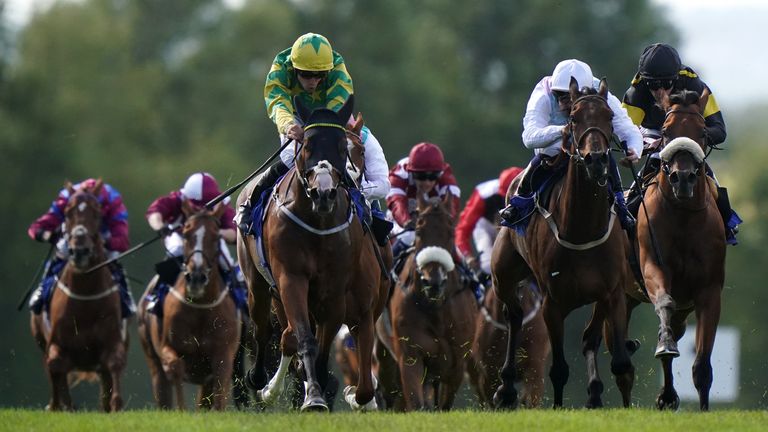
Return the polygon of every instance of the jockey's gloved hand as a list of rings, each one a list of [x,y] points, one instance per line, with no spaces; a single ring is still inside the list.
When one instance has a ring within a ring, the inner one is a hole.
[[[57,232],[43,229],[38,229],[35,234],[35,240],[41,242],[47,242],[52,244],[56,244],[59,238],[59,234]]]
[[[403,227],[404,230],[415,230],[415,225],[416,221],[415,217],[413,218],[411,218]]]
[[[163,227],[156,231],[159,236],[164,238],[168,236],[174,232],[174,227],[170,225],[164,225]]]

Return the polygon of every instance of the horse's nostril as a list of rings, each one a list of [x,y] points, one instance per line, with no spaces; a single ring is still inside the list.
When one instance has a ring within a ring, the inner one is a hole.
[[[669,177],[671,183],[675,184],[679,182],[679,176],[677,172],[673,172]]]
[[[687,179],[689,183],[695,183],[696,179],[696,177],[695,173],[689,173]]]
[[[607,164],[608,162],[608,155],[604,153],[603,153],[600,158],[600,162],[604,164]]]
[[[309,190],[310,198],[314,200],[315,200],[319,199],[320,195],[318,190],[317,188],[313,188]]]
[[[333,190],[332,188],[328,194],[328,199],[333,201],[334,200],[336,199],[337,193],[337,189],[334,188]]]
[[[584,158],[585,163],[589,165],[590,164],[592,163],[592,155],[593,154],[589,153]]]

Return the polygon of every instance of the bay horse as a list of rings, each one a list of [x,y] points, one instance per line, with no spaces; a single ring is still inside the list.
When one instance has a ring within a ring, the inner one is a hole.
[[[706,174],[704,107],[708,100],[708,91],[701,96],[691,90],[672,95],[665,105],[666,115],[662,130],[665,146],[661,152],[661,169],[647,189],[638,217],[638,240],[640,264],[647,291],[660,322],[658,344],[654,355],[662,361],[664,383],[656,402],[658,409],[678,409],[679,398],[673,386],[672,360],[679,355],[677,343],[686,331],[686,317],[694,311],[697,322],[695,339],[696,355],[692,371],[693,381],[699,395],[700,410],[709,410],[709,393],[713,378],[711,356],[721,309],[721,293],[724,285],[726,247],[724,226],[716,202],[717,193],[715,183]],[[661,256],[657,256],[650,237],[651,225]]]
[[[262,357],[262,349],[268,341],[270,307],[272,303],[283,330],[280,345],[282,356],[276,375],[256,395],[264,402],[272,402],[282,389],[284,377],[294,356],[298,355],[305,381],[305,395],[301,411],[328,411],[328,403],[322,395],[328,381],[328,363],[332,342],[342,323],[347,324],[355,339],[359,368],[357,385],[345,388],[344,397],[354,410],[376,409],[373,378],[371,372],[374,322],[383,309],[389,287],[388,278],[381,269],[376,256],[375,242],[356,216],[350,190],[343,182],[347,152],[347,140],[345,126],[353,109],[353,96],[337,112],[327,109],[316,109],[311,112],[297,99],[294,103],[299,117],[305,126],[304,144],[297,147],[296,164],[276,187],[265,211],[262,242],[275,286],[272,290],[255,265],[260,262],[256,238],[238,233],[238,258],[249,288],[249,305],[255,326],[255,335],[259,348],[258,358]],[[248,375],[252,386],[260,385],[265,374],[263,362],[259,359]],[[255,179],[239,194],[238,203],[245,200],[255,184]]]
[[[183,270],[164,301],[162,318],[147,311],[147,298],[151,285],[142,297],[139,310],[139,335],[151,375],[154,395],[159,408],[170,409],[173,404],[172,388],[175,392],[178,409],[185,410],[183,382],[189,382],[200,386],[197,402],[198,407],[207,409],[224,410],[228,402],[234,361],[241,335],[241,320],[234,301],[222,276],[219,266],[221,250],[220,219],[226,208],[221,203],[212,210],[198,210],[186,199],[181,206],[186,219],[182,228],[183,246]]]
[[[504,363],[508,334],[508,328],[503,310],[503,304],[493,289],[488,289],[476,319],[474,338],[471,353],[471,360],[467,368],[468,374],[482,407],[493,407],[493,394],[501,383],[499,375]],[[547,330],[540,306],[540,296],[530,288],[530,284],[528,280],[521,283],[526,286],[520,288],[521,304],[524,316],[522,323],[520,345],[517,351],[517,373],[523,386],[522,405],[529,408],[540,407],[543,399],[545,380],[545,364],[550,351]]]
[[[414,250],[405,263],[393,292],[389,307],[392,325],[392,344],[394,348],[394,356],[399,368],[405,411],[426,409],[426,400],[434,398],[435,408],[448,411],[452,406],[457,392],[462,382],[465,366],[473,341],[473,326],[477,310],[474,294],[461,281],[451,252],[454,248],[454,219],[451,215],[450,204],[453,197],[449,192],[442,200],[427,201],[422,194],[418,195]],[[434,394],[424,394],[434,390]]]
[[[44,366],[51,385],[51,399],[47,408],[56,411],[64,409],[72,411],[73,407],[67,376],[78,371],[89,376],[95,372],[101,382],[101,408],[108,413],[123,409],[123,400],[121,392],[121,377],[125,367],[128,344],[126,329],[126,320],[122,319],[118,284],[114,282],[110,271],[106,266],[89,273],[88,269],[106,260],[106,253],[100,231],[102,221],[101,204],[98,198],[104,183],[99,179],[92,187],[75,190],[70,183],[66,183],[70,196],[64,211],[65,217],[64,231],[69,252],[68,260],[59,276],[52,294],[49,313],[31,314],[31,329],[33,337],[43,352]]]
[[[524,236],[518,235],[513,228],[502,227],[494,245],[491,262],[493,286],[506,308],[509,332],[505,363],[501,371],[502,382],[494,396],[495,406],[503,408],[515,408],[518,402],[518,393],[514,386],[517,375],[515,355],[523,317],[523,311],[518,294],[521,281],[533,275],[544,296],[543,313],[549,335],[553,358],[549,376],[554,388],[554,407],[563,407],[563,389],[570,375],[563,348],[565,318],[572,310],[594,302],[591,320],[583,332],[582,351],[586,359],[588,375],[588,399],[585,405],[590,408],[602,407],[603,385],[598,372],[597,359],[604,321],[612,339],[607,344],[612,355],[611,368],[622,396],[623,406],[629,406],[635,371],[624,342],[626,331],[626,308],[624,292],[629,270],[626,254],[627,237],[615,220],[616,216],[608,183],[613,113],[607,101],[608,89],[605,80],[601,80],[598,91],[589,88],[579,91],[577,82],[572,77],[569,90],[572,106],[559,158],[568,160],[565,177],[556,182],[548,210],[539,203]]]

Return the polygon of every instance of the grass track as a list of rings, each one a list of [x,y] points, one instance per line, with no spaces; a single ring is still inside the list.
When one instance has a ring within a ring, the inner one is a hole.
[[[144,431],[159,432],[182,431],[186,432],[205,431],[325,431],[329,432],[352,431],[429,431],[470,432],[511,430],[518,431],[598,432],[635,431],[664,432],[683,431],[768,431],[768,411],[721,410],[708,413],[688,412],[661,412],[643,409],[587,411],[583,410],[549,410],[519,411],[507,413],[470,411],[458,411],[447,413],[416,413],[406,414],[374,413],[362,414],[345,412],[328,415],[287,413],[189,413],[146,411],[129,411],[113,415],[89,412],[79,413],[50,413],[37,410],[1,409],[0,414],[0,431],[126,431],[135,432]]]

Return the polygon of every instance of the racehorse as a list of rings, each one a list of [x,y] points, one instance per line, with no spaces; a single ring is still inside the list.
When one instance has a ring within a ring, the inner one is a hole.
[[[260,262],[257,239],[238,233],[238,258],[249,286],[249,302],[260,352],[267,342],[271,295],[275,296],[274,307],[283,330],[280,346],[282,357],[278,371],[273,378],[257,395],[265,402],[272,401],[281,389],[286,372],[293,357],[298,354],[305,380],[305,395],[301,411],[327,411],[329,406],[322,393],[328,381],[328,361],[332,342],[342,323],[347,324],[355,338],[359,367],[357,385],[345,388],[345,400],[355,409],[375,409],[374,386],[371,370],[374,323],[383,308],[389,287],[388,278],[378,262],[375,242],[370,233],[364,231],[351,197],[353,192],[343,181],[347,154],[346,122],[352,111],[353,97],[337,113],[328,109],[316,109],[311,112],[299,101],[294,101],[297,112],[305,126],[304,144],[297,147],[296,166],[279,183],[265,210],[262,241],[266,260],[271,268],[271,276],[276,286],[272,289],[260,275],[256,266]],[[259,386],[264,375],[263,363],[259,360],[249,373],[250,384]],[[255,180],[239,195],[238,202],[244,202],[255,184]]]
[[[229,295],[229,290],[221,274],[219,266],[221,241],[219,231],[220,219],[226,207],[220,204],[213,211],[196,209],[185,199],[182,208],[186,218],[182,231],[184,248],[183,277],[179,277],[164,301],[162,318],[148,312],[146,299],[151,285],[142,297],[139,310],[139,334],[152,378],[153,392],[160,409],[171,409],[173,402],[172,387],[175,391],[178,409],[185,409],[183,386],[184,381],[200,385],[197,403],[200,408],[224,410],[227,405],[231,383],[233,365],[241,334],[241,321],[234,301]]]
[[[405,263],[393,292],[389,307],[392,324],[392,344],[394,348],[394,356],[399,368],[406,411],[425,409],[425,401],[434,396],[435,408],[442,410],[450,409],[463,378],[463,373],[472,343],[474,322],[477,309],[473,293],[461,282],[451,253],[454,249],[454,221],[450,211],[452,196],[449,192],[443,200],[428,202],[422,194],[418,195],[414,250]],[[424,394],[434,388],[434,395]]]
[[[705,173],[705,122],[702,114],[708,100],[708,92],[700,96],[691,90],[672,95],[665,105],[666,115],[662,130],[665,146],[660,154],[662,161],[661,169],[647,189],[638,218],[638,236],[640,264],[646,288],[660,322],[658,344],[654,355],[662,361],[664,383],[656,402],[658,409],[678,409],[679,399],[673,385],[672,360],[679,355],[677,343],[686,331],[686,317],[694,311],[697,321],[695,342],[696,354],[692,372],[694,385],[699,393],[700,410],[708,410],[713,373],[710,359],[720,314],[722,289],[724,283],[726,247],[724,226],[716,204],[716,185]],[[657,250],[652,245],[651,234],[656,238]]]
[[[503,365],[507,341],[508,329],[503,311],[503,305],[493,289],[488,289],[476,319],[474,339],[471,352],[471,359],[466,370],[482,407],[493,407],[493,393],[501,383],[499,373]],[[547,331],[540,306],[540,294],[529,288],[521,288],[521,305],[525,314],[522,325],[520,346],[517,355],[518,376],[524,388],[521,400],[523,406],[530,408],[535,408],[541,405],[544,391],[545,363],[550,351]],[[531,285],[525,281],[526,287]]]
[[[501,372],[502,382],[494,396],[496,407],[513,408],[518,404],[518,395],[514,385],[516,377],[515,353],[524,313],[518,296],[519,282],[533,275],[544,296],[543,312],[550,338],[553,360],[549,375],[554,387],[554,407],[563,407],[563,389],[568,379],[569,372],[563,349],[564,319],[573,310],[583,305],[594,303],[592,317],[583,334],[582,345],[588,371],[588,407],[601,407],[603,385],[598,373],[597,356],[601,339],[601,328],[605,322],[612,339],[607,344],[612,355],[611,372],[615,375],[625,408],[629,405],[635,371],[624,342],[626,331],[626,308],[624,292],[629,270],[626,257],[626,235],[615,222],[616,214],[612,207],[612,192],[608,187],[613,114],[607,102],[608,89],[605,80],[601,80],[598,92],[588,88],[580,92],[576,80],[572,78],[569,89],[572,106],[559,158],[567,160],[566,176],[555,184],[548,210],[539,203],[524,236],[518,235],[514,229],[503,227],[496,240],[492,255],[492,279],[499,298],[504,302],[509,325],[509,334],[505,362]]]
[[[128,344],[126,320],[122,319],[118,285],[113,280],[110,270],[105,266],[88,274],[87,269],[106,260],[106,255],[100,229],[102,220],[101,205],[98,198],[104,183],[99,179],[92,188],[74,190],[70,182],[66,185],[70,195],[65,211],[65,233],[69,253],[68,260],[56,282],[51,300],[49,313],[31,314],[32,335],[43,352],[44,367],[51,383],[51,398],[48,408],[52,410],[72,410],[73,406],[68,383],[68,375],[73,371],[95,372],[101,382],[101,407],[106,412],[122,410],[123,400],[120,389],[122,373],[125,367]]]

